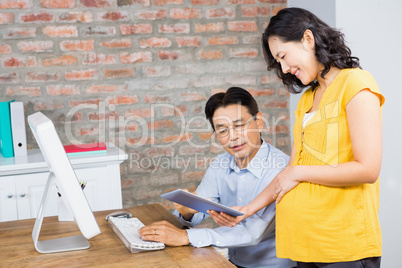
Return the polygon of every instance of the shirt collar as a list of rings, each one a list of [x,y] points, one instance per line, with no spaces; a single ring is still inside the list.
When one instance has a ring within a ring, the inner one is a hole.
[[[253,175],[259,179],[261,179],[264,171],[264,168],[268,159],[270,148],[269,144],[267,143],[262,139],[262,143],[256,154],[253,158],[249,163],[246,168],[242,169],[248,171],[253,174]],[[238,174],[241,170],[238,166],[233,156],[231,156],[231,160],[229,164],[230,169]]]

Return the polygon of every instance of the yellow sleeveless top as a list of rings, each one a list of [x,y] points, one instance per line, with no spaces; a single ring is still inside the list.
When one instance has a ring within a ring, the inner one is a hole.
[[[286,194],[276,208],[276,237],[277,257],[282,258],[289,258],[295,261],[310,262],[344,262],[382,255],[381,245],[382,241],[381,232],[378,218],[379,202],[379,179],[373,184],[363,184],[355,186],[341,187],[330,187],[311,183],[303,182]],[[294,136],[295,152],[295,159],[292,165],[335,165],[354,160],[346,113],[346,105],[357,93],[364,89],[368,89],[379,97],[382,107],[384,100],[374,79],[368,72],[360,69],[343,69],[325,91],[315,115],[307,122],[304,131],[302,125],[304,114],[312,107],[314,94],[313,90],[309,89],[302,95],[295,113]]]

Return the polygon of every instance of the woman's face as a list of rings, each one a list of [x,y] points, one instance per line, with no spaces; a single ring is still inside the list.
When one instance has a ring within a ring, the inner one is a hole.
[[[286,42],[282,41],[279,37],[275,36],[269,37],[268,42],[269,48],[274,58],[281,66],[283,74],[289,73],[295,76],[305,85],[306,85],[318,78],[320,71],[324,68],[320,68],[320,64],[317,60],[315,56],[314,49],[314,39],[312,35],[310,36],[306,36],[299,42]]]

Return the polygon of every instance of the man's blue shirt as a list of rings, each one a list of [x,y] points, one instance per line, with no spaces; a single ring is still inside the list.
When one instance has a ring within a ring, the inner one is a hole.
[[[244,206],[251,202],[276,176],[288,163],[289,157],[281,151],[263,141],[258,151],[246,168],[240,169],[236,163],[233,156],[227,153],[219,155],[210,165],[196,191],[197,195],[207,198],[227,206]],[[237,265],[247,267],[289,267],[296,266],[290,260],[276,258],[275,239],[275,202],[259,211],[254,215],[244,220],[235,227],[219,227],[214,229],[202,228],[192,228],[187,230],[190,244],[196,247],[213,246],[229,248],[229,259]],[[175,214],[183,225],[194,227],[201,223],[209,215],[202,213],[195,214],[190,221],[186,221],[176,210]]]

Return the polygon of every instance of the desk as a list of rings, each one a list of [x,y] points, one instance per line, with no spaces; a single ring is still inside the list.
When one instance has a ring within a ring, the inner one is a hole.
[[[103,267],[108,266],[121,267],[234,267],[227,259],[211,247],[201,248],[195,248],[191,246],[175,247],[167,247],[163,250],[132,254],[110,228],[104,217],[113,210],[94,212],[102,233],[89,240],[91,247],[86,250],[46,254],[40,254],[35,250],[31,235],[35,219],[4,222],[0,222],[0,267]],[[178,227],[182,227],[177,218],[159,204],[151,204],[128,208],[132,215],[139,218],[146,225],[156,221],[166,220]],[[80,234],[75,222],[59,222],[57,217],[46,217],[44,221],[39,239],[44,240],[61,237],[65,234],[72,235]]]

